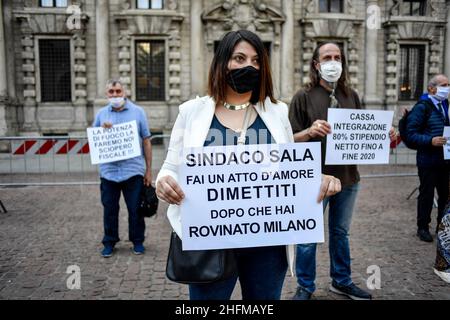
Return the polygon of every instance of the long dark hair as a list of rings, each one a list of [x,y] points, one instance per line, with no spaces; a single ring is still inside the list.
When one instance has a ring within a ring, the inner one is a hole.
[[[228,71],[228,65],[236,45],[242,41],[248,42],[256,51],[260,61],[260,82],[258,90],[253,91],[250,102],[255,103],[259,102],[264,105],[265,97],[269,97],[272,102],[276,103],[273,92],[272,78],[269,60],[267,52],[261,40],[257,35],[250,31],[243,30],[227,32],[218,45],[212,62],[210,68],[208,82],[208,94],[214,99],[217,104],[225,103],[226,89],[227,85],[226,78]]]
[[[337,88],[339,88],[347,97],[350,93],[350,85],[348,80],[349,78],[348,73],[347,62],[345,54],[339,45],[333,42],[326,42],[320,44],[315,48],[312,59],[310,63],[309,77],[310,81],[307,85],[307,90],[310,90],[315,87],[319,85],[321,79],[320,75],[318,71],[315,67],[315,63],[319,63],[319,52],[321,47],[328,44],[332,44],[338,47],[340,51],[341,56],[342,70],[342,74],[337,84]]]

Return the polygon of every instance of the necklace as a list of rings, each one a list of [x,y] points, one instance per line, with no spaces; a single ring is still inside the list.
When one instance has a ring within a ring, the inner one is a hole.
[[[229,110],[233,110],[234,111],[246,109],[252,103],[248,102],[244,103],[245,104],[237,105],[232,105],[226,102],[224,102],[224,107]]]

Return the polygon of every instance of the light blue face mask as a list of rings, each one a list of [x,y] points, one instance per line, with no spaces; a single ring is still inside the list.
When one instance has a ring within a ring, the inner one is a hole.
[[[109,102],[113,105],[112,106],[117,108],[122,106],[124,104],[125,100],[125,98],[123,97],[112,97],[114,98],[109,98]]]
[[[448,99],[450,91],[450,87],[439,86],[438,85],[436,94],[434,96],[437,100],[442,101]]]

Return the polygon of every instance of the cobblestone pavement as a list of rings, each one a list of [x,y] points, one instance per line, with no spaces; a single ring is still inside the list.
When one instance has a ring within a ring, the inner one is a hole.
[[[100,203],[98,186],[32,187],[0,189],[0,198],[9,210],[7,214],[0,214],[0,299],[188,299],[187,287],[171,282],[165,278],[165,267],[170,231],[170,227],[165,217],[166,206],[161,206],[159,215],[155,218],[147,220],[146,255],[134,256],[130,250],[131,244],[127,241],[127,213],[122,199],[120,222],[120,234],[122,241],[117,244],[115,255],[107,260],[100,256],[102,232],[102,208]],[[367,269],[371,264],[381,267],[381,289],[372,291],[375,299],[450,299],[450,286],[439,279],[432,271],[437,243],[426,243],[419,241],[415,234],[416,201],[405,199],[418,183],[417,177],[363,179],[351,230],[351,244],[353,280],[366,289]],[[326,243],[318,247],[317,289],[314,299],[344,299],[328,291],[330,281],[328,275],[329,263]],[[66,272],[71,265],[79,265],[81,272],[81,290],[69,290],[66,283],[69,276]],[[282,299],[289,299],[295,291],[296,280],[287,274]],[[233,295],[233,299],[241,298],[238,285]],[[435,226],[435,215],[434,211],[432,231]]]

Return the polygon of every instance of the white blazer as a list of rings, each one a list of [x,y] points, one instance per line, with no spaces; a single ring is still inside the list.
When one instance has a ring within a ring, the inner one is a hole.
[[[205,141],[210,128],[215,111],[215,102],[211,97],[206,96],[188,101],[179,106],[179,114],[174,125],[172,132],[166,159],[156,179],[156,185],[163,176],[171,176],[178,182],[178,167],[181,157],[183,148],[199,147],[203,147]],[[284,102],[272,103],[269,98],[266,98],[264,109],[261,104],[256,104],[255,109],[267,127],[276,143],[281,144],[290,143],[294,142],[292,129],[288,117],[288,107]],[[181,218],[179,206],[175,205],[170,205],[167,212],[168,218],[172,227],[182,240],[182,235]],[[287,245],[287,256],[289,269],[293,277],[295,253],[295,245]]]

